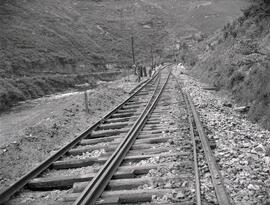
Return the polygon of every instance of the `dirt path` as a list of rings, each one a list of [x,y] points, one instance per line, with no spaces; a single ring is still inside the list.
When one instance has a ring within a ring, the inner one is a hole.
[[[82,96],[82,93],[78,92],[69,92],[74,95],[67,96],[59,94],[60,95],[54,95],[50,97],[45,97],[35,100],[27,101],[20,105],[15,107],[13,110],[0,116],[0,143],[2,147],[16,140],[16,136],[23,134],[23,130],[28,127],[32,126],[36,126],[37,124],[41,123],[49,117],[53,115],[58,115],[63,109],[63,107],[67,107],[79,100]]]
[[[64,93],[56,94],[40,98],[33,100],[28,100],[16,106],[8,112],[0,115],[0,147],[6,146],[8,144],[17,140],[18,136],[19,135],[23,134],[24,130],[25,129],[31,126],[36,126],[42,123],[52,116],[56,115],[60,115],[64,108],[68,107],[79,102],[83,104],[82,100],[84,96],[84,92],[80,91],[69,91]],[[88,90],[88,95],[94,97],[95,91],[100,91],[100,89],[118,88],[123,89],[127,89],[131,88],[134,83],[122,83],[125,81],[121,80],[119,85],[119,81],[109,82],[101,82],[99,88],[95,89]],[[129,86],[121,86],[125,84]]]
[[[36,165],[57,150],[63,145],[70,141],[88,127],[100,119],[102,116],[128,96],[128,92],[137,84],[132,81],[127,81],[127,79],[123,79],[112,82],[102,83],[96,88],[88,91],[90,114],[85,113],[84,96],[83,92],[72,92],[45,97],[34,100],[27,101],[16,107],[8,113],[0,115],[0,156],[1,160],[0,171],[0,189],[9,185]]]

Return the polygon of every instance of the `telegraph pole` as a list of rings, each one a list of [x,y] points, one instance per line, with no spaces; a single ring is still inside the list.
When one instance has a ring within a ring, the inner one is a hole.
[[[151,44],[151,64],[153,69],[154,58],[153,57],[153,48]]]
[[[135,59],[134,46],[134,38],[132,35],[131,40],[131,44],[132,52],[133,64],[134,66],[135,64]]]

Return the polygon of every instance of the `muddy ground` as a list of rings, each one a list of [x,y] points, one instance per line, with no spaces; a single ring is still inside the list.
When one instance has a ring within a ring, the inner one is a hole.
[[[0,189],[5,188],[32,168],[59,149],[60,147],[69,142],[98,120],[123,100],[129,96],[128,91],[132,89],[136,84],[133,77],[126,77],[119,80],[110,82],[99,82],[98,88],[88,90],[89,106],[89,113],[85,113],[84,92],[71,91],[24,102],[14,108],[8,112],[0,116],[0,156],[1,160],[0,171]]]

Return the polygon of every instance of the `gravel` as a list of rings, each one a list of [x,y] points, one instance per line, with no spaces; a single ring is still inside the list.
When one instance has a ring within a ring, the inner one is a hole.
[[[42,177],[47,177],[64,176],[73,176],[86,175],[90,173],[95,173],[99,168],[100,170],[101,165],[99,164],[92,164],[94,165],[79,168],[65,169],[55,170],[51,170],[45,171],[42,175]]]
[[[155,148],[164,147],[169,150],[164,154],[168,154],[172,156],[155,156],[137,163],[135,166],[151,164],[161,164],[168,163],[168,166],[161,166],[155,169],[150,170],[147,175],[141,177],[149,177],[154,179],[150,184],[147,183],[139,187],[139,189],[171,189],[170,192],[161,197],[155,196],[152,197],[152,203],[173,203],[189,201],[195,199],[194,176],[191,167],[180,166],[179,162],[188,161],[192,163],[192,146],[189,146],[190,137],[188,130],[188,120],[186,111],[184,107],[179,106],[182,102],[183,99],[178,98],[177,90],[173,88],[171,89],[167,89],[165,94],[163,94],[161,103],[169,104],[161,114],[160,126],[167,128],[170,130],[176,130],[173,132],[163,133],[162,137],[173,137],[166,142],[154,145]],[[191,152],[188,156],[176,155],[184,152]],[[176,85],[170,83],[170,87]],[[188,176],[183,178],[183,174]],[[160,176],[164,179],[159,180]],[[184,144],[186,148],[182,148]]]
[[[228,96],[221,96],[216,92],[203,89],[206,85],[187,75],[184,73],[187,73],[185,69],[175,65],[174,71],[173,71],[182,84],[184,91],[190,94],[194,102],[201,117],[202,122],[206,128],[208,138],[215,140],[217,146],[214,152],[214,154],[220,167],[221,172],[224,178],[225,186],[232,200],[232,204],[240,204],[247,205],[264,204],[268,199],[268,195],[270,186],[269,173],[270,158],[269,157],[269,131],[264,129],[259,124],[254,124],[247,120],[246,116],[234,110],[235,105],[231,107],[226,106],[228,101]]]
[[[85,129],[93,124],[109,111],[126,98],[128,97],[128,91],[134,87],[137,83],[127,81],[124,78],[119,80],[101,84],[96,88],[88,91],[89,106],[90,114],[85,113],[84,97],[83,93],[73,92],[69,93],[73,95],[64,95],[64,97],[60,94],[41,98],[25,103],[23,107],[20,106],[12,111],[0,117],[0,124],[1,136],[3,140],[11,143],[0,147],[0,156],[1,160],[0,171],[0,189],[6,188],[49,156],[50,156],[81,133]],[[100,151],[89,153],[83,157],[94,156],[98,156]]]

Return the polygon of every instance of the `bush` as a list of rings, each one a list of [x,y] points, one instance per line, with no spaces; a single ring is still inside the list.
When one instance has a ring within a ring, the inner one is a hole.
[[[235,71],[237,72],[234,72],[230,79],[230,88],[232,88],[236,85],[242,82],[242,80],[243,82],[245,78],[245,74],[240,71]]]

